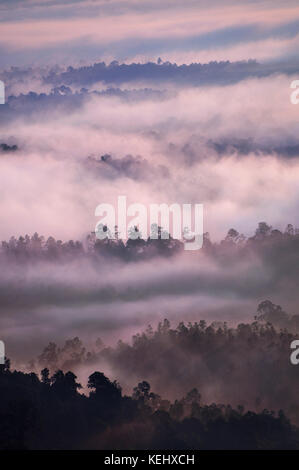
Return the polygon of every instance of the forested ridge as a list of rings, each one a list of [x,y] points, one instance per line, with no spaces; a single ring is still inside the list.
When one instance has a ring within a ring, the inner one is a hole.
[[[120,341],[115,348],[107,347],[99,340],[89,351],[78,338],[66,341],[63,349],[51,342],[31,364],[32,369],[42,368],[39,373],[28,373],[12,370],[8,358],[0,373],[0,445],[2,449],[76,449],[80,448],[111,449],[295,449],[299,448],[299,431],[294,424],[299,418],[297,410],[298,370],[289,362],[290,342],[297,336],[278,326],[282,319],[294,320],[280,308],[267,300],[259,305],[256,317],[252,324],[240,324],[235,328],[228,327],[226,323],[215,322],[209,325],[204,321],[186,324],[180,323],[177,328],[172,328],[168,320],[161,321],[156,330],[149,326],[146,331],[133,337],[131,345]],[[126,395],[117,381],[110,380],[103,372],[96,371],[89,375],[87,386],[82,388],[71,368],[108,364],[116,375],[122,376],[122,385],[126,385],[126,379],[134,377],[137,381],[132,393]],[[163,390],[163,394],[157,394],[148,377]],[[213,387],[218,390],[221,401],[213,401]],[[171,399],[173,390],[181,394],[181,398]],[[272,315],[276,328],[269,322]],[[137,377],[148,378],[138,382]]]
[[[71,240],[67,241],[57,240],[51,236],[47,238],[35,232],[32,236],[22,235],[17,238],[13,236],[7,241],[1,241],[0,262],[9,260],[18,262],[44,260],[48,261],[67,260],[90,255],[109,256],[121,259],[125,261],[150,259],[155,256],[162,256],[166,257],[174,255],[184,250],[184,242],[173,238],[168,233],[166,238],[162,227],[153,224],[152,228],[155,238],[148,237],[145,241],[139,234],[137,227],[135,229],[138,236],[133,236],[126,241],[118,238],[117,226],[108,230],[114,238],[97,239],[95,233],[88,234],[83,240]],[[252,237],[246,237],[235,229],[230,229],[224,239],[219,242],[213,242],[208,231],[203,234],[203,252],[210,255],[219,256],[226,254],[247,254],[249,250],[264,251],[266,256],[270,249],[276,250],[280,249],[283,255],[287,250],[297,251],[299,243],[299,229],[295,228],[292,224],[288,224],[285,230],[281,231],[269,225],[265,222],[260,222]],[[133,227],[130,232],[135,232]],[[232,253],[233,248],[237,249]]]
[[[120,386],[115,382],[111,382],[102,372],[94,372],[88,379],[89,396],[77,393],[81,386],[72,372],[63,373],[60,369],[50,376],[48,369],[42,369],[40,378],[34,373],[27,374],[9,370],[9,361],[1,367],[0,378],[0,449],[166,449],[299,449],[299,432],[280,411],[277,415],[265,409],[262,413],[245,412],[242,407],[234,409],[229,405],[202,405],[199,392],[194,388],[183,399],[170,403],[151,391],[150,385],[144,380],[135,387],[132,396],[123,396]]]
[[[290,363],[290,344],[295,339],[299,329],[298,311],[288,313],[281,307],[268,299],[258,303],[257,311],[252,313],[252,321],[235,324],[223,321],[207,321],[200,318],[200,305],[195,322],[182,321],[174,326],[167,318],[154,327],[150,325],[128,341],[120,340],[115,346],[107,345],[99,338],[94,344],[86,344],[78,337],[69,337],[62,346],[55,343],[55,338],[21,370],[7,360],[0,373],[0,448],[5,449],[74,449],[82,448],[125,449],[293,449],[299,447],[298,383],[298,368]],[[55,270],[63,263],[79,259],[93,260],[101,271],[101,259],[111,260],[120,258],[124,263],[178,254],[182,248],[181,242],[170,239],[144,240],[138,238],[125,243],[120,240],[98,240],[92,235],[82,242],[77,241],[61,242],[51,237],[46,239],[36,234],[3,242],[0,259],[7,266],[38,266],[40,262],[52,265]],[[232,228],[223,241],[214,243],[206,233],[202,253],[224,267],[225,278],[234,264],[258,255],[266,266],[272,266],[274,282],[290,282],[290,292],[298,274],[297,254],[299,239],[298,230],[289,225],[283,233],[264,223],[260,223],[254,235],[248,239]],[[32,309],[28,292],[18,283],[17,291]],[[4,284],[1,295],[9,306],[12,298]],[[48,280],[39,295],[49,302]],[[89,378],[87,383],[78,378],[83,370],[88,370]],[[205,281],[206,273],[193,285],[197,290]],[[61,300],[69,294],[66,288],[61,286]],[[239,289],[247,289],[246,283],[239,283]],[[212,282],[218,282],[213,273]],[[186,312],[182,311],[182,320]]]

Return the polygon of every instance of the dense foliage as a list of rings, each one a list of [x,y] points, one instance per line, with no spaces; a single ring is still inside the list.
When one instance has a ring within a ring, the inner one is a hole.
[[[299,447],[299,435],[297,429],[292,426],[281,411],[277,416],[266,410],[258,414],[245,411],[240,407],[236,410],[229,406],[213,404],[209,406],[201,405],[200,395],[195,388],[183,398],[171,404],[152,392],[148,383],[143,381],[135,388],[131,397],[123,396],[120,387],[116,382],[111,382],[102,372],[94,372],[89,378],[88,387],[92,390],[88,397],[77,392],[81,386],[72,372],[63,373],[60,369],[50,378],[48,369],[41,370],[41,381],[35,373],[25,374],[17,371],[11,372],[8,360],[0,373],[0,449],[123,449],[266,449],[295,449]]]

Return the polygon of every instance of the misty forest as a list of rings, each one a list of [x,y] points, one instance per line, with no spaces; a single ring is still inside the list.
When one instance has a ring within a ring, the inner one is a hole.
[[[34,357],[22,364],[20,372],[16,361],[13,368],[9,357],[1,368],[0,381],[1,448],[6,449],[127,449],[198,449],[299,449],[299,419],[297,389],[299,377],[296,368],[290,362],[290,345],[299,332],[299,315],[289,314],[269,300],[263,300],[258,306],[250,321],[229,325],[225,320],[208,322],[200,317],[200,306],[196,322],[181,321],[174,329],[166,318],[155,327],[149,325],[129,341],[119,340],[115,346],[107,346],[99,336],[92,344],[85,345],[78,336],[68,339],[60,346],[51,341]],[[157,240],[130,239],[125,243],[119,240],[97,240],[92,233],[82,242],[71,240],[65,243],[52,237],[46,239],[36,233],[2,242],[1,265],[14,270],[21,270],[24,280],[31,269],[46,270],[48,265],[72,270],[75,262],[83,269],[87,262],[98,275],[112,263],[117,262],[118,269],[128,263],[135,265],[154,258],[172,257],[173,262],[183,254],[182,242],[162,239],[159,227]],[[213,243],[207,232],[204,237],[204,246],[196,258],[199,265],[202,259],[208,259],[225,269],[256,256],[273,270],[278,287],[281,282],[298,280],[298,263],[294,255],[298,249],[299,233],[290,223],[283,233],[262,221],[253,235],[247,239],[232,228],[220,243]],[[28,289],[18,285],[5,293],[2,279],[2,299],[9,304],[28,302]],[[109,297],[120,295],[112,287],[101,292],[101,300],[109,303]],[[63,285],[63,299],[76,297],[76,292]],[[35,296],[49,298],[50,285],[45,285]],[[77,375],[85,379],[85,383],[80,384]],[[59,302],[59,291],[54,295]],[[106,370],[114,379],[108,379]]]
[[[297,0],[256,1],[246,0],[141,0],[0,0],[0,352],[3,344],[5,352],[0,358],[0,450],[153,449],[299,449],[299,356],[293,346],[299,339],[299,119],[299,9]],[[97,238],[98,206],[106,203],[116,209],[119,196],[125,197],[129,207],[136,203],[147,209],[152,205],[203,206],[203,247],[194,251],[185,249],[184,236],[180,240],[161,218],[145,232],[133,222],[128,234],[118,220],[102,227],[114,237]]]

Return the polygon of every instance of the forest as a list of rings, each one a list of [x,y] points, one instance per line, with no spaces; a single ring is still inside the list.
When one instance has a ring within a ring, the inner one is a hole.
[[[120,339],[115,346],[100,339],[86,343],[78,337],[69,337],[61,344],[51,341],[35,355],[19,370],[13,354],[0,369],[0,448],[5,449],[226,449],[299,449],[298,370],[290,361],[290,345],[299,332],[299,314],[288,314],[281,306],[268,299],[259,302],[251,320],[237,323],[217,319],[208,321],[200,318],[200,307],[195,321],[179,321],[175,327],[172,320],[164,319],[155,326],[149,325],[129,340]],[[86,269],[85,261],[96,266],[96,273],[102,273],[113,260],[135,267],[140,263],[151,263],[155,258],[180,259],[184,252],[181,241],[161,238],[162,229],[158,227],[159,239],[97,240],[92,233],[81,241],[62,242],[51,237],[47,239],[37,234],[2,241],[0,263],[15,272],[20,268],[23,276],[33,267],[39,274],[46,265],[52,265],[55,273],[61,265],[68,268],[74,260],[81,260],[80,269]],[[297,252],[299,240],[299,232],[290,224],[282,232],[261,221],[252,237],[247,238],[234,229],[230,229],[224,240],[212,243],[209,234],[205,233],[203,250],[195,255],[198,262],[206,258],[222,266],[224,271],[224,288],[227,289],[227,266],[236,266],[242,259],[261,258],[264,266],[272,266],[275,283],[286,285],[286,280],[296,279],[298,274]],[[28,289],[16,284],[14,295],[2,284],[2,297],[10,309],[24,301],[34,313],[34,305],[30,301]],[[35,302],[73,301],[68,286],[61,287],[57,300],[47,281],[45,289],[37,294],[36,287],[31,287]],[[208,272],[194,286],[196,290],[207,282]],[[218,281],[213,275],[213,291]],[[104,294],[115,298],[115,291]],[[136,295],[143,292],[137,284]]]
[[[282,308],[267,300],[260,304],[253,322],[232,328],[225,323],[214,322],[208,326],[204,320],[186,325],[182,322],[174,329],[166,318],[155,330],[150,326],[142,333],[134,336],[130,344],[119,341],[116,347],[106,347],[99,339],[89,351],[78,338],[67,340],[62,348],[51,342],[28,366],[39,373],[12,370],[9,358],[0,369],[0,449],[250,449],[299,449],[298,369],[289,362],[290,343],[297,336],[288,330],[298,330],[299,316],[288,316]],[[99,367],[108,368],[126,385],[126,381],[137,380],[130,393],[123,393],[118,381],[109,379],[103,372],[95,371],[89,375],[87,384],[80,384],[71,369]],[[163,394],[156,393],[156,389],[163,390]],[[138,376],[146,379],[138,381]]]
[[[75,374],[58,370],[50,377],[48,368],[44,368],[39,376],[34,373],[27,374],[10,370],[10,365],[7,359],[5,366],[1,366],[0,375],[0,446],[1,450],[50,449],[194,449],[299,449],[299,430],[290,424],[282,411],[277,414],[265,409],[260,413],[245,411],[241,406],[235,409],[229,405],[201,404],[201,397],[197,389],[193,389],[183,398],[171,403],[153,392],[148,382],[142,381],[135,387],[131,396],[124,396],[117,382],[112,382],[101,372],[95,372],[89,376],[87,387],[91,390],[89,396],[79,393],[81,386]]]
[[[118,226],[106,230],[114,230],[114,239],[107,238],[103,240],[97,239],[94,232],[87,235],[83,241],[71,240],[64,242],[51,236],[46,239],[35,232],[32,236],[26,235],[17,237],[12,237],[7,241],[2,241],[0,256],[0,261],[5,262],[13,261],[20,262],[30,262],[42,260],[48,261],[69,260],[82,257],[90,258],[94,255],[102,257],[113,257],[128,261],[133,261],[149,259],[155,256],[169,257],[183,251],[184,247],[183,242],[172,238],[170,233],[168,238],[162,237],[163,227],[152,224],[151,230],[157,232],[157,240],[150,237],[145,241],[141,236],[129,238],[125,242],[118,238]],[[295,252],[299,244],[299,229],[295,228],[292,224],[288,224],[285,230],[281,231],[272,227],[265,222],[260,222],[253,236],[247,238],[233,228],[229,230],[225,238],[219,242],[212,242],[208,232],[204,233],[203,251],[210,256],[221,257],[225,256],[238,257],[241,253],[244,257],[251,250],[268,255],[272,250],[279,251],[286,256],[288,251]]]

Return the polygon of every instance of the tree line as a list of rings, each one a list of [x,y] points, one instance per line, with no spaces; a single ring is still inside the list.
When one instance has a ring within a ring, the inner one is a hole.
[[[277,415],[267,409],[260,413],[246,412],[241,406],[235,409],[228,405],[217,404],[205,405],[201,403],[200,393],[194,388],[182,398],[171,403],[151,391],[150,384],[146,381],[139,382],[131,396],[123,395],[119,384],[110,380],[101,372],[96,371],[89,376],[87,387],[90,391],[89,395],[78,393],[81,387],[74,373],[57,370],[52,376],[46,367],[39,374],[10,371],[9,359],[4,366],[0,366],[0,449],[149,449],[299,449],[299,433],[297,428],[292,426],[281,410]]]
[[[21,262],[39,260],[55,261],[60,260],[70,260],[75,258],[96,256],[113,257],[127,261],[150,259],[156,256],[170,257],[184,251],[184,245],[182,241],[174,239],[169,234],[169,238],[163,238],[163,228],[156,226],[157,239],[149,238],[145,240],[139,236],[123,241],[117,237],[117,227],[115,227],[115,239],[107,238],[103,240],[97,239],[94,233],[88,234],[83,241],[71,240],[64,242],[51,236],[47,238],[36,233],[31,236],[27,234],[18,238],[13,236],[7,241],[1,242],[0,260],[15,260]],[[212,241],[208,232],[204,234],[203,247],[202,251],[210,255],[220,256],[225,253],[230,253],[233,249],[246,253],[246,250],[273,247],[288,247],[293,250],[298,249],[299,239],[299,229],[294,228],[293,224],[288,224],[284,232],[272,227],[265,222],[260,222],[253,236],[248,238],[234,229],[230,229],[224,239],[217,243]]]

